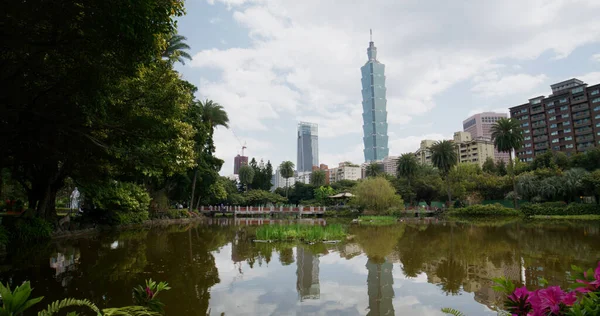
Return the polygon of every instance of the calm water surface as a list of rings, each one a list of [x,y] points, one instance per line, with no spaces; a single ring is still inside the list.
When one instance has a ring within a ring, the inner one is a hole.
[[[45,295],[44,306],[53,300],[66,297],[87,298],[104,307],[131,305],[131,288],[149,278],[167,281],[173,289],[161,295],[168,315],[347,315],[442,315],[439,308],[452,307],[471,315],[495,315],[494,306],[502,298],[491,289],[493,278],[504,276],[533,288],[545,277],[551,284],[567,285],[567,272],[572,264],[587,267],[595,266],[600,256],[600,223],[546,222],[527,223],[517,222],[494,225],[439,222],[435,220],[405,223],[384,227],[350,227],[350,240],[334,245],[311,245],[287,243],[253,243],[251,239],[255,226],[224,219],[208,223],[119,232],[12,249],[1,258],[0,281],[18,284],[24,280],[31,280],[35,295]]]

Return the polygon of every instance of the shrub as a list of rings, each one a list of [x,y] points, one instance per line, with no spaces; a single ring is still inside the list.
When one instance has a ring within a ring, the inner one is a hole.
[[[0,246],[4,246],[8,244],[9,238],[9,234],[7,230],[6,230],[4,226],[0,225]]]
[[[346,232],[343,226],[336,224],[324,226],[294,224],[296,225],[271,225],[261,226],[256,229],[256,238],[263,240],[275,240],[279,241],[290,240],[319,241],[340,239],[346,236]]]
[[[395,190],[391,183],[386,179],[382,177],[375,177],[366,179],[358,183],[354,188],[355,197],[352,202],[363,210],[372,211],[376,214],[385,214],[387,210],[393,207],[397,207],[403,205],[403,202],[400,196],[396,194]]]
[[[27,218],[18,219],[15,224],[14,228],[11,233],[11,239],[16,240],[14,241],[29,242],[38,241],[42,240],[49,239],[53,231],[53,228],[51,224],[42,219],[37,217]]]
[[[84,192],[96,208],[86,212],[86,216],[94,218],[94,221],[114,225],[141,223],[149,218],[148,212],[151,198],[146,190],[141,186],[133,183],[113,181],[114,182],[98,185],[94,185],[83,188]]]
[[[594,204],[590,204],[572,203],[568,205],[554,202],[549,203],[529,204],[525,204],[521,206],[521,210],[526,216],[545,215],[600,215],[600,205]]]
[[[469,206],[462,208],[453,209],[447,213],[450,215],[461,216],[518,216],[522,214],[519,211],[514,209],[505,207],[499,204],[494,204],[490,205],[475,205]]]
[[[108,224],[117,225],[139,224],[149,219],[149,211],[135,212],[126,212],[110,211],[109,219]]]

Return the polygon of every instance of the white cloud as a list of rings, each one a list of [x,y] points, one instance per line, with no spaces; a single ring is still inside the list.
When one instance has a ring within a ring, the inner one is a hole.
[[[472,87],[471,91],[485,97],[492,97],[505,96],[515,94],[526,93],[532,91],[547,80],[547,76],[543,74],[538,75],[520,74],[501,76],[496,72],[490,72],[474,78],[475,85]]]
[[[593,61],[600,62],[600,53],[598,54],[596,54],[592,55],[591,60]]]
[[[428,134],[421,135],[415,136],[409,136],[401,138],[390,139],[389,142],[390,154],[395,156],[400,155],[404,153],[411,152],[415,152],[419,147],[422,140],[437,140],[451,139],[453,135],[444,135],[437,133],[432,133]]]
[[[221,19],[218,17],[214,17],[210,19],[209,22],[209,23],[214,24],[221,22]]]
[[[600,72],[591,72],[578,76],[574,77],[578,79],[579,79],[591,85],[592,85],[596,84],[600,82]]]

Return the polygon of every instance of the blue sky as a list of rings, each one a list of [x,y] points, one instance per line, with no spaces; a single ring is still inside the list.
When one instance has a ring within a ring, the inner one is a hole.
[[[370,27],[378,50],[378,59],[386,65],[387,105],[391,156],[416,150],[421,139],[447,139],[462,128],[462,121],[471,114],[487,110],[504,111],[535,96],[550,94],[549,84],[576,77],[590,84],[600,83],[600,0],[468,0],[459,2],[436,0],[305,1],[277,0],[186,0],[187,15],[179,19],[179,33],[187,37],[193,60],[177,67],[184,78],[199,87],[198,97],[212,99],[225,107],[231,120],[230,129],[219,128],[215,135],[218,156],[226,161],[220,174],[232,175],[234,156],[240,152],[240,141],[247,144],[247,156],[271,161],[275,166],[285,160],[296,162],[296,127],[298,120],[319,123],[319,142],[320,162],[331,166],[345,160],[363,163],[360,68],[366,61]]]

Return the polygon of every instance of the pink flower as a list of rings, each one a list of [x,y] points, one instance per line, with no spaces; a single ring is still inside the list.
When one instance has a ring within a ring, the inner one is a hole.
[[[530,293],[526,288],[524,285],[523,287],[515,289],[515,291],[508,297],[511,301],[516,302],[520,300],[521,299],[527,299],[527,298],[530,294]]]
[[[600,262],[599,260],[597,268],[595,270],[594,277],[596,280],[596,281],[600,282]]]
[[[557,315],[564,306],[572,306],[576,300],[576,296],[575,292],[565,292],[558,286],[554,286],[536,291],[531,296],[530,302],[535,312],[533,316],[540,315],[546,315],[549,313]]]
[[[153,291],[148,287],[146,287],[146,293],[148,297],[148,298],[152,299],[154,295]]]

